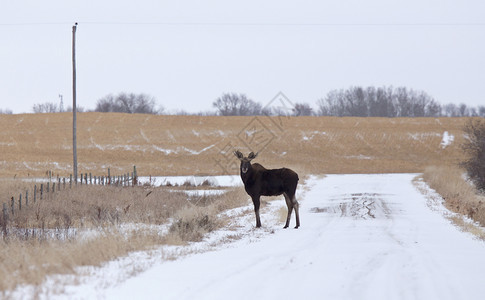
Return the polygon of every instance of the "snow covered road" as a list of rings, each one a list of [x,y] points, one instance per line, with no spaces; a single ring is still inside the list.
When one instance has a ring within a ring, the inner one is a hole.
[[[300,229],[282,229],[283,223],[269,224],[267,218],[262,217],[263,227],[274,227],[275,233],[258,240],[245,238],[219,250],[189,256],[178,260],[161,263],[119,284],[96,292],[99,298],[118,299],[373,299],[485,299],[485,243],[474,239],[471,235],[461,232],[439,213],[428,208],[426,197],[421,194],[412,183],[413,174],[382,174],[378,175],[330,175],[322,179],[313,178],[307,182],[309,189],[299,200],[301,204],[301,225]]]

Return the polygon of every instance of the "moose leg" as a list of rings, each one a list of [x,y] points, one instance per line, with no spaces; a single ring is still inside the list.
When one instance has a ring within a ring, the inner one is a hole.
[[[253,198],[252,198],[254,206],[255,213],[256,219],[256,227],[259,228],[261,227],[260,215],[259,211],[260,205],[260,199],[259,197],[255,197]]]
[[[289,197],[285,192],[284,194],[285,200],[287,205],[288,211],[286,223],[284,227],[284,228],[288,228],[290,221],[293,208],[294,205]]]
[[[295,196],[293,196],[293,200],[292,202],[295,210],[296,220],[296,224],[295,228],[298,228],[300,226],[299,211],[299,205],[298,201],[297,201]]]

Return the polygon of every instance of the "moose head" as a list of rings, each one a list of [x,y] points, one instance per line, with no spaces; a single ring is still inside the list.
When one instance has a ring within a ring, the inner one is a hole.
[[[246,174],[251,167],[251,160],[257,157],[258,153],[254,154],[254,152],[249,153],[248,157],[244,157],[244,156],[239,150],[235,150],[237,151],[234,151],[235,156],[241,161],[240,169],[242,174]]]

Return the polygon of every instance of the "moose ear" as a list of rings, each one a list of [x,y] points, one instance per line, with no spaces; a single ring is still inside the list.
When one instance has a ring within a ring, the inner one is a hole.
[[[237,151],[234,151],[234,155],[240,160],[242,160],[244,156],[243,155],[239,150],[235,150]]]
[[[251,152],[248,156],[248,158],[252,160],[252,159],[256,158],[259,152],[258,151],[255,155],[254,152]]]

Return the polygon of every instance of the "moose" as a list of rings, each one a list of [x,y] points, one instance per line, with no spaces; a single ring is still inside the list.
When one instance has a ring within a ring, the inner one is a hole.
[[[260,196],[277,196],[283,194],[285,198],[288,210],[287,219],[284,228],[288,228],[293,209],[295,209],[296,221],[296,228],[300,227],[299,212],[299,204],[295,198],[295,194],[299,178],[297,173],[288,168],[272,169],[265,169],[262,165],[257,163],[251,164],[251,161],[257,157],[258,153],[251,152],[246,158],[240,151],[236,150],[234,154],[240,161],[240,175],[245,187],[246,191],[253,201],[256,218],[256,226],[258,229],[261,225],[259,210],[260,206]]]

